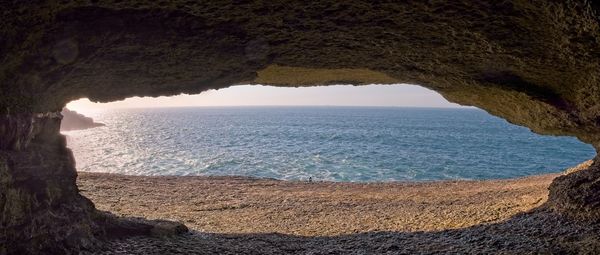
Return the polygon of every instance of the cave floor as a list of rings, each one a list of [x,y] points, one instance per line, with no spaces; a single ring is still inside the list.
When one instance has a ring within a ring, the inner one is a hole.
[[[189,234],[166,238],[136,237],[111,241],[106,248],[106,254],[326,254],[483,253],[595,253],[600,251],[600,225],[570,221],[544,208],[548,185],[556,175],[543,175],[509,180],[469,181],[369,183],[344,183],[284,181],[238,177],[151,177],[90,173],[79,173],[78,184],[82,193],[93,201],[99,210],[106,210],[122,216],[140,216],[152,219],[169,219],[183,222],[193,230]]]

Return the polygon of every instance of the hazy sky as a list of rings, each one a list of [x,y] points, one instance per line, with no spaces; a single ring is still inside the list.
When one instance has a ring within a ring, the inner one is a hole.
[[[462,107],[459,105],[449,102],[436,92],[416,85],[397,84],[399,85],[382,85],[350,86],[346,85],[296,88],[287,88],[253,85],[241,85],[219,90],[212,90],[196,95],[184,95],[154,98],[150,97],[136,97],[109,103],[93,103],[86,99],[70,102],[67,107],[81,112],[120,108],[174,107],[197,106],[262,106],[285,105],[352,106],[395,106],[418,107]]]

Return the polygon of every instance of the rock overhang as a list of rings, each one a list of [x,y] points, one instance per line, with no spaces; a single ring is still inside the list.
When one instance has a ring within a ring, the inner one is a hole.
[[[538,133],[575,136],[598,147],[600,127],[600,31],[596,7],[592,3],[571,1],[494,1],[448,2],[442,1],[391,3],[362,1],[320,1],[309,3],[292,2],[230,1],[191,2],[175,1],[96,1],[92,3],[77,3],[35,5],[19,4],[4,11],[9,18],[3,29],[5,56],[2,60],[0,79],[4,85],[1,103],[3,110],[43,112],[58,110],[71,100],[83,97],[105,102],[133,96],[154,96],[194,93],[237,84],[258,83],[277,86],[306,86],[336,84],[395,83],[418,84],[437,91],[451,101],[484,109],[513,123],[526,126]]]
[[[84,97],[103,102],[134,96],[158,96],[200,92],[240,84],[263,84],[277,86],[310,86],[335,84],[404,83],[417,84],[435,90],[451,101],[477,107],[542,134],[574,136],[600,149],[600,8],[596,2],[563,0],[467,1],[409,1],[405,2],[343,1],[282,2],[234,0],[230,1],[100,1],[10,2],[0,7],[3,18],[0,33],[0,188],[0,209],[15,205],[20,210],[1,210],[0,223],[7,232],[0,234],[0,241],[21,242],[25,238],[23,234],[38,231],[35,246],[16,250],[30,252],[43,248],[56,251],[86,246],[97,236],[95,222],[100,222],[91,203],[79,195],[74,180],[76,174],[72,157],[58,131],[59,118],[54,115],[69,101]],[[596,219],[599,211],[595,181],[600,177],[600,167],[595,163],[590,170],[557,180],[551,188],[551,204],[558,210],[582,219]],[[53,218],[48,215],[76,218],[77,222],[58,220],[51,225],[40,223]]]

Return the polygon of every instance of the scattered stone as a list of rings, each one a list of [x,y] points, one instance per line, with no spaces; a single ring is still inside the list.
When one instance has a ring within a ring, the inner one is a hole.
[[[169,218],[184,222],[193,230],[186,234],[176,235],[146,235],[128,238],[111,239],[105,249],[103,254],[423,254],[441,253],[446,254],[521,254],[536,253],[591,254],[600,249],[599,223],[581,222],[549,210],[545,204],[548,186],[557,175],[543,175],[509,180],[375,183],[353,183],[284,181],[238,177],[155,177],[92,173],[81,173],[77,183],[85,195],[91,198],[100,209],[112,211],[124,217],[141,216],[152,219]],[[179,227],[167,223],[168,234]]]

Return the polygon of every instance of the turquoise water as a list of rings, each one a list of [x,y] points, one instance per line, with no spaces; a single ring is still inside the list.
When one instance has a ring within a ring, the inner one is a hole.
[[[593,148],[573,138],[535,135],[526,128],[510,124],[479,109],[454,109],[371,107],[222,107],[218,108],[175,108],[112,110],[92,115],[98,121],[105,123],[106,127],[67,132],[69,146],[75,153],[78,170],[143,175],[236,175],[293,180],[305,180],[311,177],[315,180],[346,181],[369,181],[509,178],[544,173],[558,172],[595,156]]]

